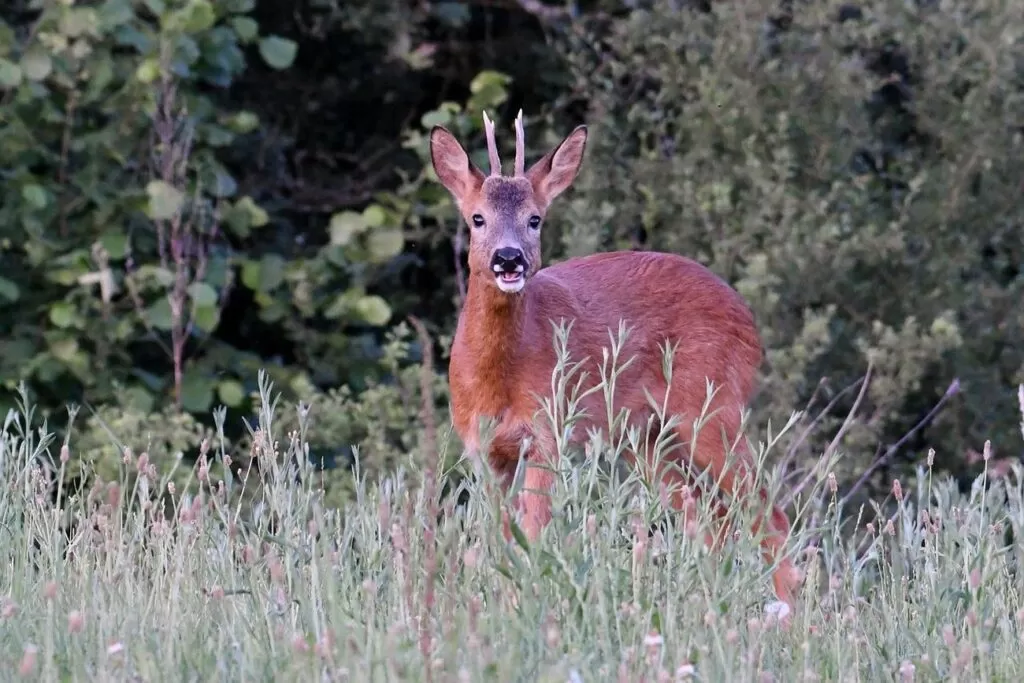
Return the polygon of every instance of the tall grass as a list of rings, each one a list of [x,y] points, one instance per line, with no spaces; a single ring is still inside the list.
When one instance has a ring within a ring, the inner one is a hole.
[[[264,377],[254,451],[259,468],[244,485],[260,487],[251,510],[235,504],[241,480],[209,481],[208,464],[226,453],[223,444],[208,444],[192,472],[201,485],[198,496],[174,490],[141,454],[125,453],[121,478],[54,506],[51,495],[74,444],[56,444],[27,403],[7,416],[0,439],[0,671],[3,680],[448,681],[1018,681],[1024,679],[1024,608],[1019,571],[1021,528],[1024,515],[1021,469],[999,482],[980,477],[967,497],[923,467],[914,487],[895,486],[887,518],[856,534],[840,533],[840,513],[824,462],[813,490],[802,492],[792,548],[808,578],[799,608],[782,623],[764,608],[772,597],[769,577],[751,533],[734,534],[721,554],[707,552],[699,535],[665,518],[657,494],[591,459],[571,467],[567,443],[583,371],[568,360],[565,328],[554,336],[561,358],[541,419],[554,423],[564,462],[553,498],[555,519],[535,545],[502,539],[501,505],[485,478],[463,484],[469,502],[425,493],[441,489],[403,471],[373,485],[359,478],[355,503],[343,511],[325,508],[305,447],[305,427],[290,435],[274,431],[280,407]],[[626,429],[624,416],[608,414],[611,430],[587,449],[613,459],[641,435]],[[600,367],[600,391],[613,392],[624,330],[620,329]],[[448,446],[444,429],[425,446],[434,462]],[[757,449],[762,460],[771,455],[775,434]]]

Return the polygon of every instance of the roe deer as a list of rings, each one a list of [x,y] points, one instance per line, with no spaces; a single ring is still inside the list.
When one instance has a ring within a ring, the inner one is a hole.
[[[540,227],[551,202],[574,182],[583,158],[588,128],[579,126],[526,171],[522,111],[517,118],[514,176],[503,176],[492,122],[483,114],[491,172],[485,177],[450,131],[438,125],[430,133],[432,166],[470,228],[468,288],[451,351],[449,373],[454,426],[471,456],[479,457],[478,429],[481,416],[495,420],[495,430],[486,459],[506,488],[512,483],[524,437],[530,437],[523,487],[518,503],[523,532],[533,541],[552,517],[549,493],[554,483],[553,463],[544,461],[553,453],[553,435],[534,424],[538,396],[548,395],[556,359],[552,323],[574,321],[568,343],[572,360],[599,364],[610,334],[623,318],[633,328],[622,350],[623,359],[636,358],[618,378],[614,410],[628,409],[631,424],[644,425],[654,414],[643,390],[667,399],[668,412],[683,419],[675,431],[682,446],[672,451],[677,467],[663,468],[652,481],[676,490],[668,497],[672,508],[685,511],[693,502],[682,487],[688,480],[677,465],[708,471],[734,499],[751,492],[753,460],[741,433],[741,410],[749,402],[763,350],[752,314],[739,294],[703,265],[675,254],[631,251],[593,254],[541,269]],[[780,561],[772,580],[777,597],[791,607],[800,579],[790,560],[780,556],[791,526],[785,513],[778,506],[757,514],[755,533],[768,521],[762,549],[765,562]],[[588,428],[605,428],[595,417],[607,415],[601,390],[582,401],[588,416],[573,429],[576,441],[585,439]],[[665,386],[662,343],[675,344],[672,387]],[[693,444],[693,420],[700,417],[707,400],[707,379],[718,388]],[[726,469],[726,442],[737,444],[736,465]],[[601,380],[593,364],[587,369],[591,386]],[[767,508],[767,491],[760,489],[758,507]],[[630,452],[628,460],[643,467],[644,457]],[[724,503],[717,501],[716,517],[725,515]]]

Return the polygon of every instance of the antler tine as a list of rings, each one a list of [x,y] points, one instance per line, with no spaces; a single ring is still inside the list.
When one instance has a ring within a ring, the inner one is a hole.
[[[483,112],[483,118],[485,134],[487,143],[490,166],[490,176],[501,176],[501,163],[496,143],[495,136],[494,125],[485,112]]]
[[[520,109],[515,122],[516,140],[515,162],[514,171],[515,176],[520,176],[524,175],[525,167],[525,138],[522,108]]]

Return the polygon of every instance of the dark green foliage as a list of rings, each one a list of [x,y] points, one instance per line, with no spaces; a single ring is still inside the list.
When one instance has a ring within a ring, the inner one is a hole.
[[[102,426],[120,411],[136,452],[156,442],[165,461],[181,448],[193,455],[215,405],[227,406],[226,435],[244,452],[258,369],[264,367],[288,400],[311,401],[325,462],[347,467],[356,441],[371,474],[396,467],[419,443],[420,398],[414,376],[421,347],[384,336],[410,312],[428,320],[442,352],[459,306],[465,236],[449,198],[428,169],[426,132],[442,122],[478,156],[483,152],[480,112],[497,114],[506,150],[515,111],[524,107],[531,159],[580,121],[592,126],[584,170],[574,192],[554,206],[545,239],[548,261],[607,248],[657,248],[695,256],[735,285],[754,305],[768,350],[756,427],[808,406],[809,420],[871,366],[871,382],[839,447],[850,452],[840,479],[855,478],[877,451],[908,433],[958,377],[961,391],[899,450],[894,466],[935,447],[940,465],[962,474],[966,452],[990,437],[999,456],[1020,452],[1014,392],[1024,378],[1024,278],[1020,271],[1024,240],[1024,49],[1020,5],[1006,1],[814,3],[645,1],[580,3],[496,2],[257,3],[252,0],[21,1],[7,3],[0,26],[0,406],[13,406],[20,380],[59,423],[67,401],[98,408],[75,424],[90,433],[88,458],[117,467]],[[853,389],[835,401],[807,439],[789,444],[798,463],[813,460],[834,436],[858,394]],[[433,401],[444,411],[447,391],[440,380]],[[180,410],[193,415],[185,424],[162,417]]]

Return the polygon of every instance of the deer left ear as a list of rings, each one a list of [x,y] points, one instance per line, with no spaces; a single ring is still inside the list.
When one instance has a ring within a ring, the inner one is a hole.
[[[588,132],[586,125],[581,125],[576,128],[556,147],[539,160],[525,173],[534,188],[534,192],[548,204],[572,185],[582,164]]]

